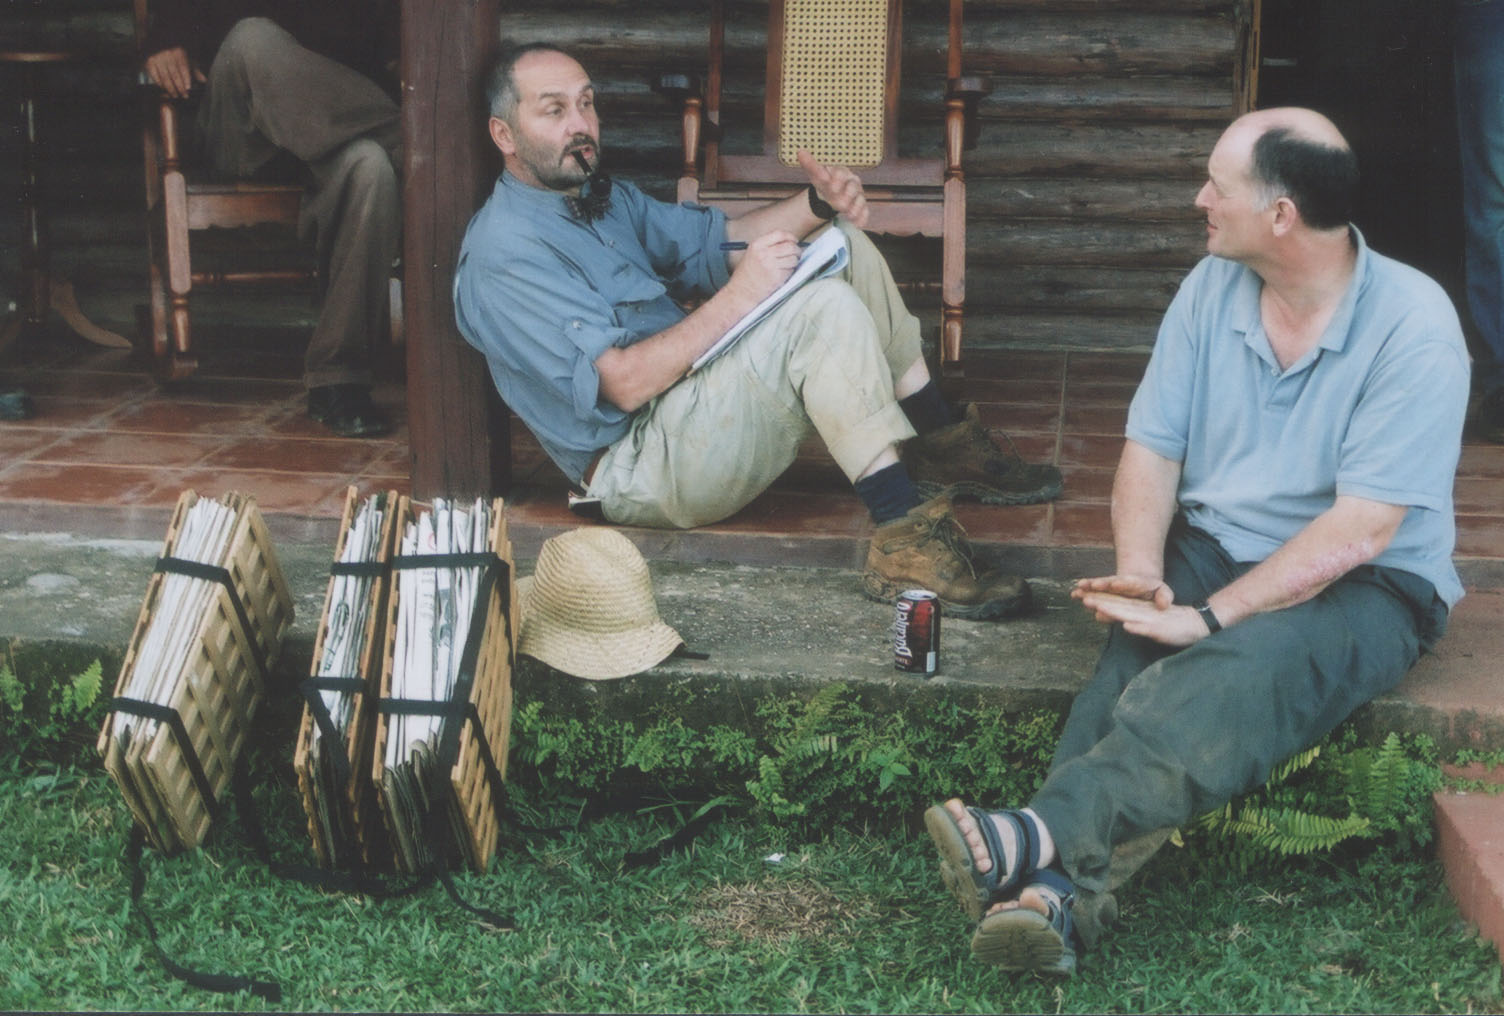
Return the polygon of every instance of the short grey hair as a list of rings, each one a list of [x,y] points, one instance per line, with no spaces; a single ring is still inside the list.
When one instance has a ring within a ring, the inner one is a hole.
[[[509,123],[514,123],[520,97],[515,82],[515,65],[526,55],[536,52],[555,52],[574,59],[569,53],[560,47],[547,42],[534,42],[524,44],[504,43],[500,51],[494,59],[485,77],[485,92],[490,115]]]

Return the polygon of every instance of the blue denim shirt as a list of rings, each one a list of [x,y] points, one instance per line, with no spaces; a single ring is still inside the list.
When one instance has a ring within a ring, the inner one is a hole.
[[[1236,561],[1260,562],[1333,504],[1339,493],[1409,508],[1390,546],[1371,563],[1415,573],[1429,581],[1450,608],[1464,593],[1451,560],[1455,538],[1453,487],[1469,390],[1469,360],[1456,312],[1442,288],[1418,271],[1368,249],[1359,231],[1351,229],[1358,256],[1349,289],[1314,350],[1282,371],[1262,327],[1259,305],[1262,282],[1254,272],[1232,261],[1208,256],[1187,276],[1164,319],[1145,376],[1131,404],[1126,436],[1165,458],[1182,463],[1178,503],[1192,524],[1214,536]]]
[[[594,453],[625,435],[632,416],[600,398],[595,360],[609,348],[627,346],[671,327],[686,316],[678,301],[711,294],[727,282],[730,272],[720,246],[725,237],[725,215],[716,209],[656,201],[626,181],[614,181],[610,206],[604,217],[588,224],[570,216],[562,194],[530,186],[503,172],[489,200],[471,220],[462,245],[454,285],[455,314],[461,335],[484,354],[501,396],[572,482],[579,483]]]

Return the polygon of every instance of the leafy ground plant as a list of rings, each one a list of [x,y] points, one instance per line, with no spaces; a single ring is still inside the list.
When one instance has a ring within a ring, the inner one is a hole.
[[[710,826],[691,849],[630,871],[622,860],[688,818],[691,808],[669,806],[593,819],[569,831],[507,846],[487,874],[459,877],[463,894],[516,918],[513,931],[490,931],[451,905],[438,889],[386,902],[317,891],[273,878],[225,825],[201,849],[171,860],[148,855],[145,901],[171,955],[205,968],[271,976],[285,988],[281,1007],[298,1010],[957,1012],[1500,1012],[1499,964],[1494,950],[1461,928],[1432,859],[1380,845],[1356,852],[1255,863],[1239,874],[1206,841],[1163,850],[1121,895],[1123,915],[1113,935],[1063,984],[1004,975],[969,959],[965,921],[939,884],[925,837],[837,828],[810,839],[732,815]],[[121,852],[130,819],[113,786],[94,766],[30,767],[0,760],[0,921],[25,933],[0,935],[0,1009],[267,1009],[253,995],[211,995],[169,978],[150,955],[140,923],[131,913]],[[263,767],[259,797],[283,859],[306,859],[294,796],[284,777]]]

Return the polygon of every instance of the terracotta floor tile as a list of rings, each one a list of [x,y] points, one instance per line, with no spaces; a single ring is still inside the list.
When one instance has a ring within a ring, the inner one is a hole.
[[[353,476],[364,472],[382,449],[371,442],[336,438],[318,439],[300,439],[257,437],[223,442],[203,463],[204,467],[301,473],[320,473]]]
[[[718,531],[794,534],[817,532],[824,534],[868,533],[871,528],[870,516],[855,493],[835,493],[769,492],[755,499],[743,509],[714,527]]]
[[[411,452],[406,442],[383,442],[377,443],[374,456],[366,467],[366,472],[372,474],[386,474],[408,476],[411,471]]]
[[[42,395],[70,398],[109,399],[123,403],[129,400],[149,397],[156,393],[156,384],[146,374],[97,371],[85,371],[51,368],[34,372],[26,377],[24,387],[34,397]]]
[[[1056,434],[1060,425],[1060,410],[1058,404],[1020,404],[985,405],[978,408],[983,423],[986,427],[1008,431],[1010,437],[1020,432]]]
[[[123,409],[121,401],[105,398],[87,398],[43,394],[33,395],[35,414],[26,422],[33,425],[60,428],[113,426],[112,418]]]
[[[963,401],[969,401],[984,405],[1044,404],[1058,406],[1061,400],[1061,385],[1058,380],[1046,378],[998,379],[980,379],[968,378],[963,391]]]
[[[1064,431],[1069,434],[1092,435],[1111,435],[1121,439],[1125,431],[1128,413],[1127,406],[1084,406],[1068,401],[1064,416]]]
[[[1115,470],[1074,466],[1067,466],[1062,469],[1064,481],[1064,490],[1060,501],[1076,503],[1085,502],[1104,502],[1110,500]]]
[[[305,392],[302,382],[284,379],[242,378],[218,378],[196,375],[173,383],[166,396],[175,403],[206,403],[211,405],[257,407],[268,409],[283,409],[296,400],[301,407]]]
[[[1115,469],[1123,447],[1123,438],[1119,435],[1084,435],[1068,433],[1061,440],[1060,464]]]
[[[200,403],[182,403],[166,400],[154,400],[147,402],[124,406],[108,421],[111,429],[161,433],[235,437],[258,435],[266,433],[265,410],[259,407],[205,405]]]
[[[21,461],[32,458],[39,452],[49,447],[68,432],[49,427],[29,426],[21,422],[0,422],[0,468]]]
[[[157,482],[158,470],[147,466],[120,467],[91,464],[51,464],[26,462],[18,464],[0,472],[0,500],[28,502],[52,502],[61,504],[118,506],[139,504]]]
[[[282,473],[258,470],[222,470],[198,468],[172,471],[152,493],[152,497],[165,497],[173,501],[181,490],[190,488],[205,496],[217,497],[228,491],[236,491],[254,496],[262,512],[287,512],[298,515],[339,518],[342,510],[345,490],[351,478],[343,475]]]
[[[1051,505],[1010,506],[983,505],[975,502],[963,501],[954,506],[955,516],[973,541],[1020,543],[1046,545],[1049,541]]]
[[[54,463],[84,463],[126,465],[149,464],[162,467],[185,467],[198,463],[225,442],[221,438],[190,434],[167,434],[110,430],[85,430],[73,432],[54,443],[36,456],[36,460]]]
[[[1051,541],[1054,546],[1112,546],[1112,532],[1109,506],[1105,503],[1093,505],[1061,503],[1055,508]]]

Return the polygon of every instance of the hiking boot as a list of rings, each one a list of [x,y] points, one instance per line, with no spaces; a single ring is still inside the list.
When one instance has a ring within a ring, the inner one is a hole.
[[[312,388],[308,391],[307,415],[341,437],[370,437],[382,435],[391,431],[392,425],[386,414],[373,403],[368,387],[356,384],[339,384]]]
[[[936,592],[946,616],[971,619],[993,619],[1017,612],[1029,603],[1029,588],[1023,579],[982,566],[976,561],[962,529],[951,514],[949,499],[941,496],[912,509],[905,517],[882,524],[873,535],[862,580],[863,592],[870,599],[890,603],[906,589],[921,588]]]
[[[963,420],[918,437],[904,444],[902,456],[921,498],[972,496],[988,504],[1020,505],[1047,502],[1059,496],[1063,487],[1061,473],[1052,465],[1025,463],[1004,435],[1010,449],[1006,452],[994,443],[980,419],[976,404],[965,405]]]

